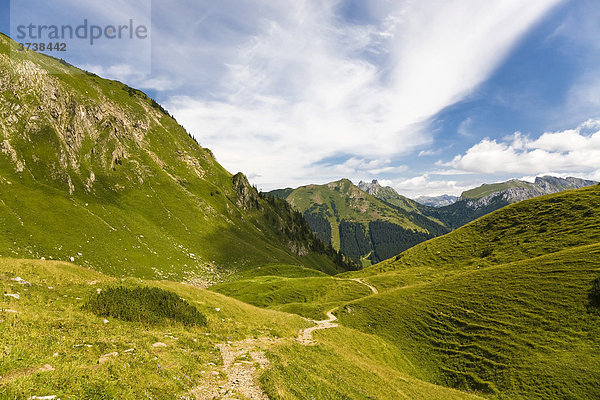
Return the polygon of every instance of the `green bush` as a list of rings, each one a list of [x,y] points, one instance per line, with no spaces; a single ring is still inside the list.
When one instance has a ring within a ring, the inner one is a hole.
[[[99,316],[116,318],[127,321],[157,324],[170,320],[179,322],[187,326],[194,325],[202,326],[206,325],[206,317],[193,306],[176,294],[159,288],[139,287],[132,288],[120,287],[114,287],[104,290],[91,299],[83,308]]]
[[[590,306],[596,309],[596,310],[600,309],[600,278],[596,278],[592,283],[592,288],[589,293],[589,298]]]

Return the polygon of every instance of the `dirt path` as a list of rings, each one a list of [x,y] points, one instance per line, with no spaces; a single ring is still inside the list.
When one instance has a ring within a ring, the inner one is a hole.
[[[223,366],[206,372],[204,384],[196,388],[192,392],[198,400],[208,400],[219,399],[223,400],[236,399],[241,395],[245,398],[255,400],[269,400],[268,396],[263,391],[258,383],[259,372],[269,367],[269,361],[262,350],[284,340],[262,337],[255,339],[247,339],[240,341],[216,345],[220,349],[223,362]],[[326,312],[327,319],[318,321],[312,320],[316,325],[299,331],[297,341],[301,344],[307,346],[315,345],[312,332],[319,330],[334,328],[339,325],[334,322],[338,318],[333,314],[338,306]],[[377,288],[359,278],[350,279],[368,287],[374,294],[378,294]]]
[[[258,377],[261,371],[269,366],[269,362],[262,349],[278,342],[282,339],[277,339],[261,337],[257,339],[247,339],[236,342],[217,344],[224,362],[220,372],[215,370],[207,372],[204,384],[194,389],[193,393],[197,399],[206,400],[220,399],[224,400],[231,399],[239,399],[241,395],[244,399],[261,400],[269,400],[269,398],[263,391],[258,383]],[[222,375],[226,375],[225,382]]]
[[[377,294],[379,293],[377,288],[369,283],[364,281],[360,278],[353,278],[349,280],[355,281],[368,287],[374,293],[372,294]]]
[[[318,321],[312,320],[318,325],[300,330],[298,336],[298,340],[301,344],[306,345],[314,345],[315,343],[313,339],[312,333],[317,330],[327,329],[336,327],[339,325],[333,322],[337,320],[337,317],[333,313],[337,308],[332,309],[327,312],[328,319]]]

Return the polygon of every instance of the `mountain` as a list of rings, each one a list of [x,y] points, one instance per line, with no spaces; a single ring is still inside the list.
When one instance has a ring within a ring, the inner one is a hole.
[[[305,217],[313,231],[324,241],[354,260],[360,260],[366,265],[386,259],[418,243],[447,232],[447,228],[440,222],[423,214],[418,203],[399,195],[390,188],[383,188],[375,182],[368,184],[362,183],[363,187],[388,201],[383,200],[362,190],[347,179],[343,179],[323,185],[310,185],[292,189],[277,190],[268,194],[282,197]]]
[[[459,198],[459,201],[465,201],[469,207],[475,209],[487,206],[496,199],[500,199],[510,204],[546,194],[550,194],[572,189],[578,189],[596,184],[598,182],[571,177],[563,178],[547,176],[536,177],[534,183],[514,179],[506,182],[491,184],[485,184],[479,187],[463,192]]]
[[[566,190],[582,188],[595,184],[597,182],[576,178],[562,178],[546,176],[535,178],[535,183],[517,180],[491,184],[485,184],[479,187],[463,192],[456,202],[448,206],[442,207],[427,211],[426,214],[443,222],[449,227],[454,229],[464,225],[480,217],[513,203],[543,195],[555,193]]]
[[[458,199],[458,197],[444,194],[439,196],[420,196],[413,200],[421,204],[432,207],[437,207],[435,208],[441,207],[448,206],[455,203]]]
[[[375,197],[385,202],[409,212],[418,211],[420,207],[418,203],[397,193],[394,189],[388,186],[381,186],[377,180],[372,180],[371,183],[360,181],[357,186],[358,188]]]
[[[0,256],[67,260],[113,275],[184,279],[204,284],[220,280],[229,273],[274,262],[281,262],[315,267],[331,273],[342,270],[340,257],[315,237],[302,217],[281,200],[263,198],[242,174],[232,175],[217,162],[210,150],[201,147],[161,106],[141,92],[116,81],[106,80],[51,57],[29,51],[18,51],[15,42],[0,34]]]

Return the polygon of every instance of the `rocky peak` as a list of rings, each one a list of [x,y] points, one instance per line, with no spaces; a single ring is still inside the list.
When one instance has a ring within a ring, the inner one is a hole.
[[[233,176],[232,179],[233,188],[237,196],[236,205],[245,210],[253,209],[257,209],[260,207],[259,196],[258,192],[255,188],[251,186],[246,176],[243,173],[239,172]]]

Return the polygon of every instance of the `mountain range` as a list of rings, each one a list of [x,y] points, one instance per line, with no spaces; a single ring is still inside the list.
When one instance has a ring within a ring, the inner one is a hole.
[[[303,214],[312,230],[326,243],[330,244],[341,253],[366,265],[384,260],[421,242],[446,233],[493,211],[515,202],[547,194],[590,186],[596,182],[571,177],[563,178],[545,176],[536,178],[534,183],[516,180],[484,185],[464,192],[454,201],[448,196],[442,198],[449,204],[442,206],[436,201],[432,202],[438,206],[425,205],[397,193],[392,187],[380,185],[378,181],[366,182],[361,181],[356,185],[346,179],[323,185],[309,185],[294,189],[290,188],[272,191],[268,194],[287,200],[297,210]]]
[[[424,207],[414,201],[399,195],[392,188],[385,188],[374,182],[370,184],[361,183],[363,190],[346,178],[324,185],[310,185],[297,188],[272,191],[267,194],[285,199],[292,207],[302,213],[313,231],[326,243],[352,259],[361,261],[362,265],[369,265],[386,259],[414,245],[449,231],[441,222],[423,213]]]

